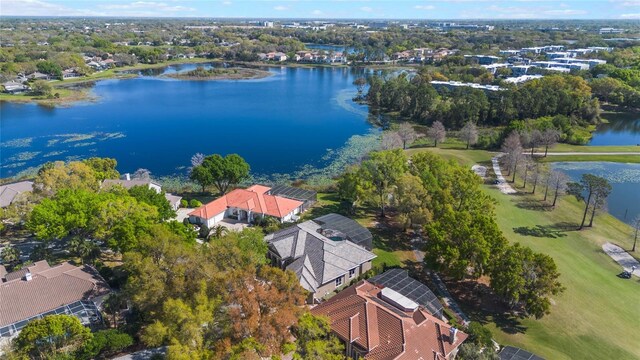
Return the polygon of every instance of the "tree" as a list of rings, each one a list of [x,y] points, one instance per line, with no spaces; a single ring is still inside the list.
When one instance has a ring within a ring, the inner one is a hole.
[[[119,172],[116,170],[117,164],[117,160],[110,158],[105,158],[94,157],[81,161],[90,167],[94,171],[94,175],[98,181],[102,181],[106,179],[118,179],[120,176]]]
[[[297,323],[293,330],[296,337],[296,351],[293,357],[296,360],[341,360],[345,359],[344,352],[344,347],[340,341],[331,333],[331,326],[328,318],[320,316],[315,316],[307,312],[299,318]]]
[[[640,215],[638,215],[633,221],[633,227],[635,230],[634,240],[632,250],[632,252],[635,252],[638,238],[638,234],[640,230]]]
[[[606,199],[611,190],[611,186],[605,178],[599,177],[592,174],[583,174],[581,178],[580,182],[573,182],[568,184],[568,192],[580,201],[584,201],[585,205],[585,210],[584,210],[581,224],[578,230],[583,229],[585,224],[587,214],[590,206],[596,207],[598,202]]]
[[[12,345],[14,351],[31,359],[46,359],[61,358],[64,356],[70,356],[87,341],[91,340],[93,336],[88,328],[82,325],[79,319],[74,316],[66,315],[50,315],[43,318],[30,321],[22,330],[13,342]]]
[[[366,79],[363,77],[359,77],[354,80],[353,85],[355,85],[357,89],[358,95],[361,95],[367,83]]]
[[[107,356],[115,354],[132,345],[133,345],[133,338],[128,334],[115,329],[109,329],[105,330],[101,330],[94,333],[92,338],[84,343],[81,349],[75,354],[78,359],[84,360],[95,359],[98,355]]]
[[[250,170],[250,168],[243,158],[236,154],[230,154],[224,157],[214,154],[205,157],[201,165],[193,167],[190,176],[193,180],[198,182],[202,187],[204,192],[205,186],[211,185],[215,185],[221,194],[225,194],[231,187],[236,185],[248,178]]]
[[[512,182],[515,182],[515,178],[518,166],[518,164],[522,158],[523,154],[522,155],[523,150],[522,145],[520,139],[520,135],[516,131],[512,131],[505,139],[502,146],[502,150],[506,155],[507,163],[509,171],[514,173],[513,174]]]
[[[390,150],[397,149],[401,147],[403,142],[398,133],[393,131],[383,131],[382,133],[381,150]]]
[[[132,178],[136,179],[145,180],[150,180],[151,176],[151,174],[150,170],[144,168],[140,168],[136,170],[132,176]]]
[[[408,144],[410,144],[414,141],[419,137],[418,133],[416,132],[411,124],[407,122],[402,122],[398,128],[397,133],[402,142],[403,149],[406,149]]]
[[[68,246],[70,252],[74,255],[80,258],[83,263],[90,262],[96,258],[100,255],[100,249],[95,243],[90,240],[85,239],[78,237],[74,237],[69,241]]]
[[[469,149],[470,145],[476,144],[478,139],[478,130],[475,124],[471,121],[467,121],[464,126],[460,131],[460,137],[466,144],[466,149]]]
[[[344,202],[348,204],[347,208],[350,213],[354,213],[357,206],[365,199],[366,193],[363,182],[357,171],[352,171],[352,170],[344,173],[338,180],[337,185],[339,198]]]
[[[210,229],[209,236],[215,239],[219,239],[221,238],[228,233],[228,229],[224,226],[220,225],[216,225],[211,230]]]
[[[434,147],[437,147],[438,142],[442,142],[445,140],[446,136],[446,130],[443,124],[439,121],[435,121],[432,125],[428,130],[428,137],[434,141]]]
[[[530,157],[526,155],[523,155],[521,162],[523,166],[522,167],[523,176],[522,174],[523,182],[523,189],[526,188],[527,182],[530,178],[530,175],[533,170],[535,165],[535,161]]]
[[[205,155],[201,153],[197,153],[193,155],[191,159],[191,164],[192,168],[193,168],[200,165],[204,162],[205,156]]]
[[[31,91],[33,95],[41,96],[45,96],[48,97],[52,95],[53,89],[52,85],[46,81],[42,80],[35,80],[31,85]]]
[[[426,205],[430,199],[419,177],[411,174],[406,174],[398,179],[396,189],[393,196],[394,204],[400,214],[399,218],[404,226],[405,230],[414,224],[424,224],[432,217]]]
[[[381,212],[380,216],[385,218],[385,208],[396,182],[407,169],[407,160],[406,156],[402,150],[398,149],[375,152],[370,153],[369,158],[362,163],[360,170],[360,175],[366,183],[365,187],[368,193],[374,195],[372,200],[380,208]]]
[[[555,206],[558,198],[567,188],[569,178],[562,172],[555,170],[550,173],[549,178],[549,182],[553,188],[554,192],[554,196],[552,206],[556,207]],[[545,193],[545,201],[546,199],[546,191]]]
[[[521,305],[527,316],[533,316],[538,319],[549,313],[550,305],[549,296],[558,294],[564,290],[558,279],[560,275],[552,258],[547,255],[533,252],[530,248],[521,246],[518,242],[507,248],[494,265],[491,274],[491,288],[507,302],[512,308],[517,305]]]
[[[540,144],[544,146],[545,148],[545,152],[544,157],[546,157],[548,152],[548,149],[556,144],[560,138],[560,132],[557,130],[553,128],[547,128],[540,133]]]
[[[492,348],[483,347],[475,343],[470,342],[466,342],[461,345],[457,354],[455,358],[462,360],[499,360],[500,356],[494,352]]]
[[[72,189],[93,191],[97,191],[99,187],[99,182],[95,172],[90,166],[83,162],[75,161],[65,163],[57,160],[57,162],[45,164],[38,172],[34,181],[34,192],[48,197],[53,195],[60,189]]]
[[[597,209],[606,209],[606,199],[609,195],[611,193],[612,189],[611,185],[607,181],[606,185],[605,183],[600,184],[596,187],[595,192],[593,199],[592,211],[588,227],[593,227],[593,222],[595,215]]]
[[[10,269],[17,264],[20,260],[20,251],[17,247],[13,246],[5,246],[0,253],[0,259],[2,259],[3,264],[8,265],[9,265]]]
[[[165,221],[176,217],[176,213],[171,206],[171,205],[164,195],[164,192],[160,193],[146,185],[132,186],[128,191],[129,195],[136,199],[140,203],[144,203],[155,207],[159,216],[158,221]]]
[[[521,135],[521,140],[523,145],[531,148],[531,156],[535,155],[534,154],[535,148],[541,143],[542,139],[542,134],[539,130],[535,129],[527,132],[523,132]]]

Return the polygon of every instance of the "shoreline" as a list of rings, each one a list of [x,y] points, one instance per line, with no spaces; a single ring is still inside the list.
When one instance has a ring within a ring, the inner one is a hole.
[[[187,81],[209,81],[232,80],[252,80],[261,79],[273,76],[274,73],[264,70],[249,68],[233,67],[231,68],[223,68],[221,73],[215,74],[215,73],[205,76],[196,76],[188,75],[188,73],[177,73],[164,75],[160,75],[160,77],[164,77]]]
[[[49,106],[69,106],[74,103],[95,100],[87,92],[83,94],[72,94],[80,91],[76,90],[67,89],[69,85],[93,82],[101,80],[118,79],[126,79],[135,78],[140,75],[127,72],[134,71],[156,69],[175,65],[225,63],[252,68],[258,67],[269,68],[279,68],[283,67],[298,68],[351,68],[349,67],[380,69],[384,68],[395,69],[409,68],[395,64],[384,65],[368,64],[357,64],[353,65],[345,64],[326,64],[304,63],[271,63],[256,61],[228,61],[220,59],[194,58],[188,59],[172,60],[160,63],[152,64],[139,64],[110,69],[95,73],[88,76],[61,80],[52,80],[48,82],[53,86],[55,92],[61,93],[60,98],[43,98],[39,96],[23,95],[24,94],[17,95],[0,93],[0,102],[27,103],[32,103]],[[242,80],[240,79],[202,79],[203,80]],[[197,81],[201,79],[185,79]],[[64,90],[63,94],[58,90]]]

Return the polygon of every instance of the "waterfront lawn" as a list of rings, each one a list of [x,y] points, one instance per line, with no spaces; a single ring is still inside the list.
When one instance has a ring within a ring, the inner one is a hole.
[[[429,148],[413,148],[406,150],[407,155],[411,157],[415,154],[427,151],[440,155],[446,159],[453,159],[459,162],[459,163],[471,166],[477,163],[481,163],[484,165],[490,164],[491,159],[494,155],[493,153],[483,150],[464,150],[464,147],[460,148],[437,148],[431,147]]]
[[[585,153],[602,152],[640,152],[640,146],[634,145],[608,146],[596,146],[574,145],[561,143],[556,145],[555,147],[549,149],[549,152],[581,152]],[[540,148],[536,151],[542,152],[545,150]]]
[[[540,320],[530,319],[522,320],[497,318],[484,314],[472,314],[476,319],[486,324],[498,342],[524,348],[548,359],[585,359],[589,358],[632,359],[640,358],[640,349],[637,345],[640,333],[637,321],[640,317],[640,307],[637,302],[640,297],[640,281],[619,279],[616,275],[621,272],[621,267],[602,251],[601,246],[604,242],[610,241],[630,250],[632,238],[631,228],[608,214],[595,216],[594,228],[580,231],[575,230],[580,219],[583,205],[570,197],[562,197],[554,210],[542,204],[542,195],[504,195],[493,186],[486,186],[486,191],[497,200],[496,212],[498,225],[510,242],[519,242],[554,258],[561,274],[561,281],[566,288],[564,293],[555,298],[549,315]]]
[[[544,162],[575,162],[579,161],[581,162],[600,161],[610,162],[627,163],[640,163],[640,155],[636,154],[620,155],[587,155],[557,155],[544,157],[539,159],[539,161]],[[640,153],[640,149],[638,149],[639,154]]]

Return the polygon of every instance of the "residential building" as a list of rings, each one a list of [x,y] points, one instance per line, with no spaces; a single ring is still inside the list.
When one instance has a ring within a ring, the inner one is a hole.
[[[541,75],[522,75],[515,77],[510,77],[503,80],[508,83],[518,84],[537,79],[544,77]]]
[[[506,63],[496,63],[494,64],[486,65],[482,65],[483,68],[487,69],[490,73],[495,74],[498,68],[509,68],[513,66],[512,64]]]
[[[33,191],[33,181],[22,181],[20,182],[13,183],[2,185],[0,185],[0,208],[5,208],[18,199],[21,194],[28,193]]]
[[[54,314],[67,314],[77,316],[84,325],[102,324],[102,320],[99,309],[105,296],[109,294],[110,290],[108,285],[95,269],[87,265],[77,267],[67,262],[52,267],[45,261],[38,261],[32,265],[14,272],[6,273],[4,267],[0,265],[0,340],[14,337],[31,320]]]
[[[371,269],[371,262],[377,255],[366,249],[372,249],[372,237],[369,231],[354,221],[338,214],[330,214],[316,219],[307,221],[269,235],[265,237],[269,249],[268,256],[274,265],[294,272],[300,281],[301,286],[309,292],[309,302],[315,302],[347,284]]]
[[[432,86],[437,89],[442,88],[446,88],[451,90],[460,87],[469,87],[485,91],[498,91],[505,90],[496,85],[483,85],[475,83],[465,83],[457,81],[431,81]]]
[[[485,65],[494,64],[500,61],[500,57],[496,56],[486,55],[464,55],[464,58],[468,60],[475,60],[477,61],[479,65]]]
[[[614,28],[610,27],[606,27],[604,28],[600,28],[599,33],[600,34],[619,34],[624,32],[624,30],[622,29]]]
[[[536,61],[531,63],[531,65],[536,67],[548,69],[554,69],[563,68],[569,70],[589,70],[589,64],[577,63],[567,63],[556,61]]]
[[[446,320],[443,314],[443,307],[436,295],[425,285],[409,276],[407,270],[398,268],[394,268],[372,277],[367,280],[369,282],[377,286],[384,288],[390,288],[421,306],[432,315],[442,320]]]
[[[516,56],[520,55],[521,51],[519,50],[500,50],[499,53],[500,55],[507,56]]]
[[[297,217],[303,210],[304,202],[279,196],[269,194],[270,187],[259,185],[254,185],[246,189],[236,189],[221,197],[198,208],[188,214],[190,223],[205,225],[210,228],[227,218],[248,223],[252,223],[267,216],[275,218],[282,222],[296,221]]]
[[[29,90],[28,86],[19,82],[14,81],[10,81],[3,84],[2,84],[5,93],[14,94],[18,94],[23,93]]]
[[[528,70],[533,66],[530,65],[515,65],[511,67],[512,75],[516,77],[518,77],[527,74]]]
[[[162,193],[162,189],[160,184],[150,179],[139,179],[131,178],[130,174],[127,173],[122,176],[122,179],[105,179],[102,184],[102,188],[108,188],[114,186],[121,186],[126,189],[130,189],[135,186],[145,186],[157,192],[158,193]],[[179,208],[182,197],[169,193],[164,193],[165,197],[170,204],[173,210],[177,210]]]
[[[417,303],[388,287],[377,286],[368,281],[363,280],[339,293],[325,302],[311,309],[311,314],[329,317],[332,332],[345,344],[346,355],[354,359],[414,360],[419,359],[454,359],[459,347],[468,335],[459,331],[442,320],[432,315]]]

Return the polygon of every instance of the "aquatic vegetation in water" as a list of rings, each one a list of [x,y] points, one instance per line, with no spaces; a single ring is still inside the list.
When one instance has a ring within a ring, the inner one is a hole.
[[[34,152],[23,152],[19,153],[12,157],[6,160],[11,161],[27,161],[31,160],[41,153],[41,152],[36,151]]]
[[[56,156],[61,155],[67,152],[68,151],[54,151],[47,153],[42,156],[44,158]]]
[[[606,163],[608,162],[560,162],[553,165],[554,169],[567,172],[589,173],[606,179],[611,183],[640,183],[640,164]]]
[[[2,168],[9,169],[21,167],[25,165],[27,163],[25,162],[14,162],[16,163],[12,163],[6,164],[1,166]]]
[[[83,147],[92,146],[96,144],[96,142],[85,142],[81,143],[77,143],[72,146],[74,147]]]
[[[99,136],[100,137],[99,139],[100,141],[116,139],[123,138],[127,136],[121,132],[116,132],[114,133],[100,133]]]
[[[34,138],[22,138],[18,139],[12,139],[14,140],[3,141],[0,143],[0,147],[7,148],[20,148],[27,147],[31,146],[33,139]]]
[[[66,139],[62,143],[77,142],[91,139],[95,137],[95,133],[91,134],[71,134],[57,135],[62,137],[66,137]]]
[[[56,138],[54,139],[52,139],[48,140],[47,145],[47,147],[50,147],[55,145],[61,140]]]

